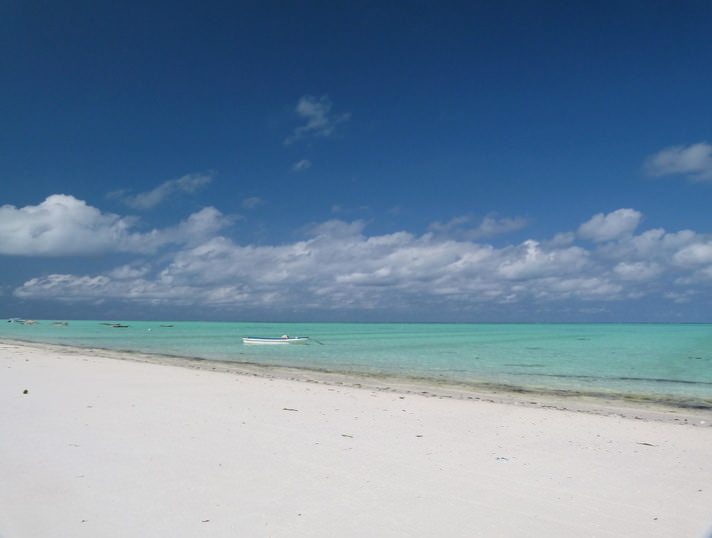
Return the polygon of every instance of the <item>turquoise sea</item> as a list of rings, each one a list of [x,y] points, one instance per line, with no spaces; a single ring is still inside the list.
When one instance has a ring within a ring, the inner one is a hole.
[[[514,390],[650,400],[668,404],[712,409],[712,324],[524,324],[330,323],[162,322],[124,321],[126,328],[114,328],[97,321],[69,321],[68,326],[54,326],[51,320],[32,325],[0,322],[0,338],[232,362],[425,380],[433,382],[451,382],[479,387],[499,387]],[[308,345],[254,346],[242,344],[241,336],[279,336],[283,334],[309,336],[312,340]]]

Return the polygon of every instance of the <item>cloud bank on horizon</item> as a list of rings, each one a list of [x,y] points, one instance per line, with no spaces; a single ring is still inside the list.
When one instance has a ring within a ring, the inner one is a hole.
[[[366,221],[330,220],[309,225],[301,238],[290,243],[268,245],[240,244],[229,233],[236,218],[209,205],[171,226],[142,231],[141,218],[104,212],[69,194],[53,194],[36,205],[0,207],[0,256],[55,257],[121,256],[121,262],[107,270],[88,274],[52,273],[32,276],[11,292],[18,299],[100,304],[104,301],[223,309],[260,308],[287,311],[408,311],[416,307],[464,314],[483,305],[514,305],[538,307],[573,306],[583,310],[618,301],[634,301],[651,297],[679,304],[710,295],[712,280],[712,235],[691,230],[667,231],[660,227],[642,228],[644,215],[632,207],[592,215],[571,230],[563,230],[551,237],[531,237],[518,243],[495,246],[487,238],[525,229],[529,222],[525,218],[488,216],[478,222],[469,217],[457,217],[446,223],[435,222],[422,234],[400,231],[370,235]],[[712,176],[711,147],[706,143],[667,148],[645,160],[645,171],[654,176],[681,174],[700,181]],[[202,187],[213,178],[196,174],[163,184],[149,192],[123,198],[135,209],[149,209],[172,195]],[[309,132],[323,129],[330,109],[323,101],[307,103]],[[256,198],[247,203],[255,208],[262,202]]]

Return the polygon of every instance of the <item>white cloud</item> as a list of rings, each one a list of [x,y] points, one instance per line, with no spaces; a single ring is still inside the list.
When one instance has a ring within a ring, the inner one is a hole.
[[[602,244],[598,250],[598,254],[609,260],[642,261],[658,261],[662,266],[669,265],[678,251],[693,243],[704,240],[699,235],[689,230],[685,230],[674,233],[668,233],[662,228],[648,230],[638,235],[627,236],[624,240]]]
[[[287,244],[262,246],[240,245],[219,234],[227,219],[214,208],[205,208],[174,227],[154,233],[165,243],[172,241],[178,246],[156,258],[142,259],[99,275],[54,274],[29,280],[14,292],[18,297],[89,301],[106,299],[173,305],[222,306],[279,309],[358,309],[471,308],[475,305],[537,305],[576,301],[589,303],[636,299],[653,293],[676,301],[699,294],[708,294],[712,276],[712,238],[686,230],[672,234],[658,228],[633,234],[643,215],[629,208],[598,215],[581,225],[578,236],[599,241],[592,247],[576,243],[578,235],[563,231],[550,241],[529,240],[499,248],[489,244],[431,233],[417,235],[403,231],[373,236],[366,234],[366,222],[334,220],[311,225],[302,240]],[[178,244],[178,235],[187,238]]]
[[[613,270],[618,277],[625,281],[646,281],[651,280],[659,276],[663,270],[660,264],[653,262],[647,262],[639,261],[637,262],[620,262],[613,267]]]
[[[106,276],[116,280],[130,280],[140,278],[148,274],[150,270],[150,266],[143,264],[127,264],[116,268],[108,272]]]
[[[548,246],[553,247],[565,247],[571,245],[576,239],[576,234],[572,232],[561,232],[556,234],[553,238],[545,242]]]
[[[577,247],[549,251],[533,241],[499,250],[487,245],[436,239],[431,234],[420,237],[404,232],[371,237],[364,236],[364,222],[329,221],[312,227],[308,239],[290,245],[257,247],[237,245],[225,238],[215,237],[196,246],[178,251],[168,265],[149,283],[142,276],[131,283],[122,278],[122,286],[116,286],[117,278],[100,280],[84,276],[55,275],[29,281],[16,292],[23,297],[51,294],[82,297],[93,292],[98,296],[121,298],[125,296],[170,302],[176,300],[176,290],[181,290],[180,300],[202,304],[224,302],[285,306],[290,304],[319,306],[323,308],[346,307],[370,308],[407,303],[423,297],[447,297],[458,302],[509,301],[537,296],[548,300],[571,296],[575,291],[560,284],[588,266],[588,253]],[[602,283],[600,288],[586,287],[576,293],[580,296],[602,296],[613,288]],[[83,289],[82,283],[90,283],[89,293]],[[518,282],[529,282],[525,287]]]
[[[187,219],[183,221],[176,227],[166,229],[163,233],[166,237],[167,242],[192,245],[197,244],[210,238],[232,223],[233,218],[223,215],[220,211],[213,207],[205,207],[199,211],[190,215]]]
[[[591,269],[587,252],[578,247],[549,251],[531,240],[515,247],[496,249],[488,245],[437,239],[429,235],[419,237],[405,232],[370,237],[363,235],[363,223],[331,221],[314,227],[310,238],[290,245],[257,247],[237,245],[225,238],[215,237],[195,247],[183,249],[150,281],[142,275],[133,281],[106,277],[102,280],[86,276],[54,275],[29,281],[15,292],[21,297],[48,296],[86,298],[90,296],[165,302],[183,301],[196,304],[315,308],[384,308],[432,300],[456,304],[526,301],[535,300],[553,301],[571,297],[586,299],[614,299],[620,296],[620,287],[600,276],[584,278],[579,275]],[[83,283],[92,284],[87,291]]]
[[[295,171],[303,171],[307,170],[312,167],[311,166],[311,161],[307,159],[302,159],[293,165],[292,170]]]
[[[695,266],[712,264],[712,241],[697,241],[680,249],[674,256],[674,261],[679,264],[685,266]]]
[[[231,222],[215,208],[205,208],[190,216],[176,227],[142,233],[133,231],[138,224],[138,219],[131,217],[123,217],[110,213],[105,213],[69,195],[54,194],[38,205],[19,208],[10,205],[0,206],[0,254],[31,256],[82,256],[124,252],[149,254],[168,244],[192,244],[213,235]]]
[[[546,277],[554,275],[561,276],[580,272],[588,262],[588,253],[583,249],[575,246],[557,249],[544,249],[537,241],[527,240],[521,245],[512,250],[512,254],[505,257],[504,261],[498,268],[498,273],[508,279],[526,280],[538,277]]]
[[[631,234],[637,227],[642,217],[641,213],[632,209],[619,209],[615,211],[607,214],[600,213],[581,225],[578,230],[579,237],[597,242],[603,242],[613,240]]]
[[[204,174],[188,174],[174,180],[168,180],[157,187],[149,191],[133,195],[128,194],[124,191],[117,191],[109,194],[110,197],[117,198],[130,207],[140,210],[150,209],[161,203],[170,196],[177,193],[183,193],[192,194],[212,181],[212,176]]]
[[[684,175],[693,181],[712,181],[712,145],[704,142],[686,146],[675,146],[666,148],[647,158],[644,167],[647,173],[653,176]]]
[[[19,208],[10,205],[0,206],[0,254],[17,255],[41,255],[48,256],[96,254],[114,250],[133,250],[130,246],[138,238],[128,231],[136,224],[135,219],[102,212],[71,196],[57,194],[50,196],[39,205]]]
[[[306,120],[304,124],[294,129],[293,133],[285,140],[285,144],[288,145],[296,141],[307,138],[323,138],[332,136],[337,126],[349,120],[351,113],[333,114],[331,111],[333,104],[327,95],[318,98],[308,95],[304,95],[298,102],[295,108],[295,112],[301,119]]]

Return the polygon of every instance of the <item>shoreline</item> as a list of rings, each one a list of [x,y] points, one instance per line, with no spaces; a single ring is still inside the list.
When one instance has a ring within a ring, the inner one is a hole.
[[[170,324],[176,329],[158,329],[157,321],[123,322],[132,328],[105,330],[97,325],[110,323],[83,320],[68,330],[12,328],[0,337],[73,346],[83,349],[102,348],[121,355],[145,354],[159,361],[170,355],[184,360],[226,363],[256,370],[260,375],[280,367],[296,371],[296,376],[346,376],[380,384],[407,383],[427,387],[421,390],[458,392],[537,399],[583,400],[627,407],[652,406],[663,409],[688,409],[692,413],[712,411],[712,380],[707,367],[712,359],[705,344],[711,325],[705,324],[703,329],[649,329],[646,324],[636,323],[634,329],[623,328],[623,324],[609,324],[613,329],[600,330],[597,324],[565,324],[569,329],[540,329],[550,324],[504,324],[506,328],[493,329],[494,324],[459,324],[469,328],[446,324],[450,328],[425,331],[398,322],[399,329],[389,329],[387,324],[360,324],[370,327],[362,331],[354,323],[333,331],[328,324],[293,324],[287,328],[268,324],[264,330],[246,322]],[[236,345],[244,334],[315,334],[333,347],[311,346],[279,350]],[[394,338],[404,338],[407,346],[393,346]]]
[[[555,536],[650,538],[675,536],[708,537],[712,526],[712,463],[709,458],[712,429],[659,416],[624,413],[613,407],[576,408],[567,400],[566,405],[507,398],[427,392],[422,386],[367,384],[351,378],[304,376],[302,372],[224,369],[197,360],[187,368],[185,360],[121,359],[87,349],[2,342],[0,346],[0,430],[0,536],[47,538],[120,538],[131,536],[290,538],[297,535],[317,538],[377,536],[385,538],[446,536],[453,537],[549,538]]]
[[[557,390],[540,390],[485,383],[465,383],[413,377],[402,377],[386,374],[371,374],[319,370],[312,368],[265,365],[250,362],[222,361],[197,357],[186,357],[128,350],[121,350],[29,341],[0,337],[0,345],[19,345],[74,354],[90,353],[104,358],[242,375],[332,386],[345,386],[362,389],[439,398],[475,401],[589,413],[593,414],[691,425],[703,427],[712,427],[712,406],[687,405],[647,398],[636,398],[625,395],[587,394]]]

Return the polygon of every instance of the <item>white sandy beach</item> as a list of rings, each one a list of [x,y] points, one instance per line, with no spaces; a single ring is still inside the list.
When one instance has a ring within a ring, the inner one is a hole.
[[[289,380],[109,358],[94,353],[0,342],[0,538],[249,537],[694,537],[708,537],[712,526],[712,417],[697,413],[652,420],[598,409],[599,413],[415,394],[390,390]]]

